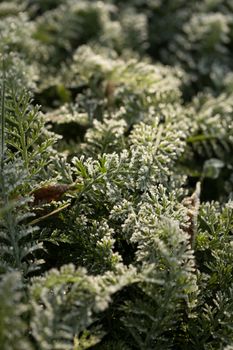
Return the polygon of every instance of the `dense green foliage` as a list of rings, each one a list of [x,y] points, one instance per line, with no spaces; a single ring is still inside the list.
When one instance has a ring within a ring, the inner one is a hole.
[[[127,1],[55,0],[0,1],[0,81],[1,85],[0,168],[0,350],[168,350],[202,350],[233,349],[233,137],[233,4],[231,0],[131,0]]]

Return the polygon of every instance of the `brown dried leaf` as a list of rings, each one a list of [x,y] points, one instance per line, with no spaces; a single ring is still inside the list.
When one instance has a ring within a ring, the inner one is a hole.
[[[50,185],[43,187],[39,188],[35,190],[31,193],[34,197],[34,200],[33,205],[38,205],[52,202],[53,201],[58,201],[64,193],[71,189],[72,185],[62,184],[56,184],[54,185]]]

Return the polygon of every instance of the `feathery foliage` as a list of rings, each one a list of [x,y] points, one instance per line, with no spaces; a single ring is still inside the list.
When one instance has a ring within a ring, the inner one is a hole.
[[[233,345],[233,286],[232,282],[233,182],[232,160],[233,140],[233,69],[231,57],[233,53],[232,0],[199,1],[119,0],[98,1],[50,0],[0,1],[0,278],[0,348],[4,350],[139,350],[175,349],[230,350]]]

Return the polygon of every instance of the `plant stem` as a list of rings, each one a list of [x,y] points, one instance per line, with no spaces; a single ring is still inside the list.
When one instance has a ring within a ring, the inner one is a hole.
[[[27,168],[29,167],[28,160],[28,155],[26,141],[25,133],[22,125],[22,121],[21,120],[19,125],[21,137],[22,151],[22,157],[24,161],[26,169],[28,170],[26,171],[30,170]]]
[[[1,143],[0,141],[1,147],[1,155],[0,153],[1,161],[1,172],[3,168],[5,147],[5,77],[6,79],[5,72],[5,64],[4,55],[3,57],[2,65],[3,71],[2,84],[1,103]]]

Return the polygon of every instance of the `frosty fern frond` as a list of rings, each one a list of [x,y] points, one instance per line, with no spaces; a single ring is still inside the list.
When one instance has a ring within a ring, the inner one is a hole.
[[[14,83],[9,85],[9,81],[7,87],[6,110],[6,137],[7,155],[10,159],[14,159],[17,156],[21,157],[28,172],[29,177],[34,178],[39,175],[41,171],[50,161],[49,155],[52,150],[51,146],[55,143],[55,138],[44,129],[44,121],[42,115],[40,114],[38,106],[34,107],[31,105],[32,101],[29,93],[24,90],[20,91]]]
[[[1,278],[0,283],[0,296],[1,300],[0,313],[0,339],[1,349],[4,350],[10,349],[15,350],[32,350],[33,348],[27,336],[28,329],[27,318],[26,316],[30,308],[25,304],[24,299],[25,295],[24,294],[23,285],[20,274],[21,273],[13,271],[7,273]],[[8,331],[11,327],[11,332]]]
[[[0,229],[1,251],[1,261],[2,269],[8,270],[13,268],[22,272],[25,276],[36,268],[37,262],[34,253],[42,248],[42,245],[38,243],[35,232],[38,228],[29,226],[28,219],[34,215],[29,208],[30,203],[33,200],[28,195],[30,188],[28,181],[33,180],[50,161],[48,151],[54,142],[54,138],[48,138],[40,145],[36,144],[40,137],[43,125],[43,121],[38,115],[38,108],[33,109],[30,104],[30,95],[25,91],[20,91],[16,80],[9,80],[8,71],[3,74],[2,97],[1,140],[2,148],[1,163],[0,186],[1,204],[5,209],[1,217]]]
[[[1,249],[0,258],[1,268],[8,270],[15,269],[21,271],[25,276],[36,268],[37,263],[33,253],[42,248],[35,237],[36,227],[32,227],[27,224],[28,219],[33,216],[29,209],[29,205],[32,200],[31,198],[27,196],[21,197],[21,191],[27,187],[28,175],[24,168],[23,162],[19,160],[4,162],[4,166],[1,171],[0,184],[0,195],[1,203],[5,210],[2,215],[0,222],[0,243]]]
[[[115,274],[108,272],[103,275],[95,276],[88,275],[85,269],[81,269],[75,270],[74,266],[71,264],[62,267],[60,271],[53,269],[41,280],[41,278],[34,281],[30,289],[30,294],[32,302],[32,317],[31,322],[32,334],[38,344],[44,349],[52,350],[59,349],[73,349],[72,342],[85,344],[85,339],[83,336],[88,329],[92,330],[90,340],[98,342],[103,335],[97,328],[95,331],[95,323],[98,319],[98,314],[104,311],[108,306],[111,301],[111,296],[135,279],[135,271],[119,266]],[[85,349],[89,347],[81,347]]]
[[[129,330],[140,349],[152,349],[156,348],[165,349],[172,346],[172,338],[166,338],[166,332],[179,328],[179,324],[183,318],[182,314],[191,314],[195,301],[198,290],[194,273],[194,256],[188,245],[187,236],[182,232],[174,221],[165,218],[153,226],[146,227],[141,221],[140,225],[131,240],[138,243],[137,259],[142,262],[140,281],[135,299],[126,303],[124,321],[125,327]]]
[[[194,99],[195,115],[195,123],[196,125],[194,134],[189,137],[188,141],[197,152],[208,157],[217,157],[230,163],[230,154],[233,148],[233,142],[232,119],[233,113],[232,96],[228,94],[222,94],[215,98],[213,96],[202,94]]]

